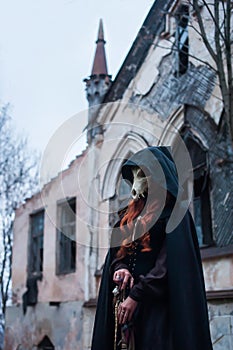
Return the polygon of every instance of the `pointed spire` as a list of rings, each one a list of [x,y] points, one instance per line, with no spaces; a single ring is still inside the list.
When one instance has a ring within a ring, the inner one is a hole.
[[[84,81],[86,84],[86,94],[88,102],[89,107],[88,112],[88,129],[87,136],[88,144],[90,144],[93,140],[97,140],[99,136],[102,137],[102,129],[97,121],[98,112],[100,104],[102,103],[107,92],[111,86],[112,82],[111,77],[108,73],[107,66],[105,50],[105,42],[104,37],[103,24],[102,19],[100,19],[97,38],[96,43],[96,49],[91,74],[88,78],[84,79]]]
[[[103,22],[101,18],[99,24],[98,37],[96,43],[97,44],[96,49],[93,65],[91,75],[108,75],[106,58],[105,49],[104,45],[105,45],[104,35],[103,26]]]
[[[98,35],[96,43],[100,42],[98,41],[103,41],[105,44],[104,36],[103,25],[103,21],[104,20],[100,19],[98,33]]]

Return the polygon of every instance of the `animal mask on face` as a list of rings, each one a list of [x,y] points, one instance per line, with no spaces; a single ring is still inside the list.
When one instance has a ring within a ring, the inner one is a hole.
[[[136,201],[140,198],[145,198],[146,195],[148,191],[148,179],[145,175],[141,168],[140,168],[137,166],[133,166],[132,169],[133,179],[133,183],[131,193],[133,200]]]

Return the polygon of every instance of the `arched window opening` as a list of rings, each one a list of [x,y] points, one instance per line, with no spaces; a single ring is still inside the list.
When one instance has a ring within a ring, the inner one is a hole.
[[[210,180],[209,176],[208,155],[208,150],[204,146],[200,140],[186,127],[181,133],[183,139],[189,152],[192,161],[193,169],[194,180],[193,187],[193,199],[192,208],[199,244],[201,246],[211,245],[213,243],[212,232],[211,208],[210,199]]]
[[[189,38],[188,34],[189,12],[189,5],[185,4],[181,4],[178,8],[175,14],[176,24],[175,40],[174,47],[175,65],[175,69],[174,73],[175,77],[179,77],[187,71],[189,63]]]
[[[119,178],[117,189],[117,193],[119,200],[120,203],[124,202],[124,201],[129,199],[131,191],[131,187],[130,183],[126,181],[121,177]]]
[[[121,173],[119,173],[117,182],[116,183],[116,189],[114,197],[110,199],[110,208],[109,223],[112,228],[119,219],[119,217],[121,210],[128,206],[131,196],[131,189],[132,185],[128,182],[123,179]],[[127,157],[127,159],[131,157],[133,153],[130,153]],[[126,159],[122,162],[121,168]]]

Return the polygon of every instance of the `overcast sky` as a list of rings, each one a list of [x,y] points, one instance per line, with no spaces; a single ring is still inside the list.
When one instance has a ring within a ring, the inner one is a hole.
[[[83,78],[90,75],[95,49],[95,42],[100,18],[103,19],[105,38],[107,42],[105,46],[106,50],[109,72],[114,78],[124,59],[154,0],[84,0],[0,0],[1,4],[0,21],[0,104],[11,103],[10,113],[18,131],[26,133],[33,148],[43,151],[52,135],[63,122],[78,112],[87,108]],[[85,127],[86,120],[82,117],[80,121]]]

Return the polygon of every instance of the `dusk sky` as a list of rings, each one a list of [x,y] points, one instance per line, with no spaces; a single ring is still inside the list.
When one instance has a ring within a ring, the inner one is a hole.
[[[103,19],[105,38],[107,42],[105,46],[107,57],[109,74],[116,75],[128,51],[154,0],[120,0],[116,1],[102,0],[97,1],[93,0],[8,0],[1,1],[0,28],[1,33],[0,42],[0,100],[1,106],[9,102],[11,106],[9,112],[18,131],[28,135],[30,146],[43,152],[50,138],[62,123],[77,113],[86,109],[85,86],[82,80],[90,75],[95,49],[95,42],[100,18]],[[86,123],[85,117],[80,117],[80,124],[83,128]]]

